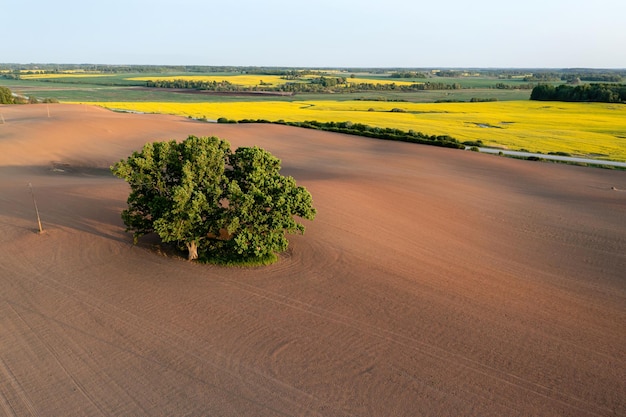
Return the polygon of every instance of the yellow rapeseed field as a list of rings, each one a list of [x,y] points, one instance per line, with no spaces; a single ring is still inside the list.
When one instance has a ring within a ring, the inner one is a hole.
[[[19,78],[31,80],[42,79],[67,78],[77,78],[96,77],[115,76],[116,74],[90,73],[76,72],[65,72],[61,73],[37,74],[21,74]]]
[[[242,75],[190,75],[154,77],[137,77],[127,78],[127,80],[140,81],[166,81],[181,80],[215,82],[227,81],[233,84],[246,87],[259,86],[262,82],[267,85],[271,85],[276,86],[291,82],[297,82],[297,80],[288,80],[276,75],[265,75],[246,74]],[[415,82],[390,79],[358,78],[350,78],[344,74],[332,74],[329,76],[342,76],[346,77],[346,82],[354,84],[363,83],[378,84],[382,85],[395,83],[397,85],[408,85],[415,84]],[[322,74],[309,77],[305,77],[300,81],[305,82],[311,78],[316,78]]]
[[[181,80],[194,81],[217,82],[227,81],[232,84],[246,87],[259,86],[262,82],[267,85],[280,85],[291,81],[275,75],[263,75],[246,74],[242,75],[200,75],[178,76],[148,77],[136,77],[128,78],[128,80],[139,81],[168,81]]]
[[[347,121],[381,127],[387,127],[418,131],[430,135],[449,135],[461,141],[482,141],[484,145],[516,150],[525,149],[534,152],[566,152],[575,155],[599,157],[622,161],[626,161],[626,105],[599,103],[577,103],[518,101],[475,103],[424,103],[357,101],[328,101],[286,102],[186,103],[146,102],[90,103],[113,109],[137,111],[151,113],[162,113],[214,120],[223,117],[236,120],[255,119],[294,121],[316,120],[321,122],[336,121]]]

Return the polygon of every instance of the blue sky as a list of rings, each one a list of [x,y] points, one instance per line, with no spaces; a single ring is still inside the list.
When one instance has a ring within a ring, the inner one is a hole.
[[[490,0],[448,1],[390,0],[310,0],[301,2],[280,0],[207,0],[96,0],[0,0],[0,17],[4,28],[0,41],[0,62],[11,63],[177,64],[184,65],[282,66],[295,67],[487,67],[550,68],[588,67],[593,68],[626,68],[626,1],[622,0],[529,0],[512,2]]]

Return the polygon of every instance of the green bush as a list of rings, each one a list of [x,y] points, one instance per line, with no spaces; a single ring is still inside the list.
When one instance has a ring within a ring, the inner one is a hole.
[[[9,88],[0,86],[0,104],[12,104],[15,102],[11,91]]]

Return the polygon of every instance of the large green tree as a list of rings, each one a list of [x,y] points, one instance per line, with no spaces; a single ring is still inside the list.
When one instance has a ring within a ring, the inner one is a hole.
[[[200,137],[190,136],[182,142],[173,141],[148,143],[142,149],[111,167],[113,173],[128,182],[131,188],[127,208],[121,214],[128,231],[134,232],[135,243],[143,234],[156,232],[164,242],[171,242],[188,251],[188,258],[227,262],[268,262],[276,259],[276,254],[287,249],[286,233],[304,232],[304,226],[296,221],[296,217],[312,220],[315,215],[311,196],[305,188],[297,185],[294,179],[280,174],[280,160],[261,148],[255,147],[240,147],[233,153],[227,141],[214,137]]]

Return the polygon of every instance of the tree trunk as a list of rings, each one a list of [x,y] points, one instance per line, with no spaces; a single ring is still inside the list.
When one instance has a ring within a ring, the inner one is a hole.
[[[186,244],[188,251],[188,261],[192,261],[198,258],[197,245],[196,241],[190,241],[192,242],[187,242]]]

